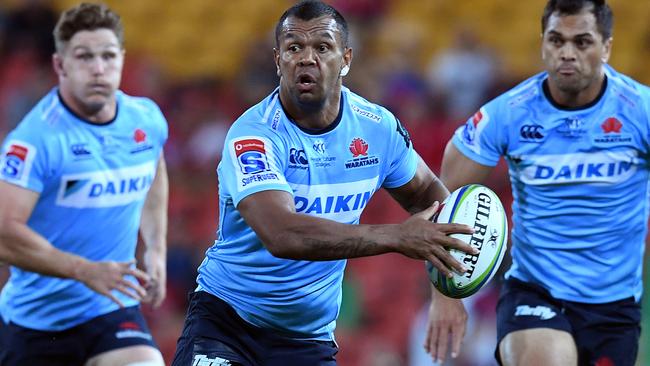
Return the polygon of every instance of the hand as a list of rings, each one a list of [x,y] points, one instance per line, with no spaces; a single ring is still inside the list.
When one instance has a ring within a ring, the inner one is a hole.
[[[130,297],[140,301],[146,296],[146,290],[139,284],[131,281],[124,277],[128,275],[133,276],[147,284],[150,280],[149,275],[134,267],[135,261],[125,262],[116,262],[112,261],[102,262],[83,261],[76,271],[75,278],[96,292],[109,298],[121,307],[124,307],[123,303],[114,296],[111,291],[116,290]]]
[[[159,307],[162,303],[166,296],[166,255],[162,254],[158,251],[152,249],[146,251],[144,255],[145,266],[147,273],[150,277],[150,280],[146,289],[147,293],[144,299],[144,301],[151,304],[155,308]]]
[[[438,208],[440,203],[436,202],[427,209],[415,214],[405,221],[399,226],[400,232],[399,236],[400,238],[397,251],[408,257],[415,259],[423,259],[428,261],[447,277],[453,277],[452,269],[463,274],[466,270],[463,265],[459,262],[449,253],[448,249],[457,249],[472,254],[478,254],[477,249],[458,239],[448,236],[455,233],[470,234],[474,232],[473,228],[466,225],[456,224],[440,224],[431,222],[431,218]]]
[[[462,341],[466,330],[467,314],[464,305],[461,300],[449,298],[439,293],[432,294],[432,301],[429,310],[429,316],[426,339],[424,345],[425,349],[432,357],[434,361],[444,364],[448,349],[448,345],[450,338],[452,343],[451,354],[451,358],[456,358],[459,354]],[[433,287],[431,291],[437,291]]]

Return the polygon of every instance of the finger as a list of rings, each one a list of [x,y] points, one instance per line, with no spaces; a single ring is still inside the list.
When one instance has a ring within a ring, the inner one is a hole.
[[[128,269],[124,272],[137,278],[145,283],[145,285],[149,283],[151,281],[151,277],[146,273],[139,269],[135,268],[126,268]]]
[[[138,286],[131,283],[126,283],[127,281],[119,284],[115,286],[116,290],[131,298],[135,299],[142,302],[142,299],[146,293],[143,288],[137,289]]]
[[[113,301],[113,302],[117,303],[120,308],[124,308],[124,306],[122,302],[118,299],[112,293],[108,292],[109,293],[103,293],[103,295],[107,297]]]
[[[439,202],[435,201],[432,205],[418,214],[419,215],[427,219],[427,220],[431,220],[438,209],[439,207]]]
[[[147,290],[138,284],[132,282],[127,280],[123,280],[120,284],[121,287],[130,289],[131,291],[129,292],[135,292],[139,298],[138,300],[141,300],[147,296]]]
[[[452,237],[446,236],[446,237],[439,239],[438,242],[447,249],[454,249],[470,254],[474,255],[479,254],[480,251],[475,247],[470,245],[463,241]]]
[[[448,329],[446,328],[440,327],[439,330],[437,345],[437,358],[442,365],[446,358],[449,336]]]
[[[426,352],[431,354],[432,350],[431,344],[433,340],[433,333],[436,329],[432,326],[434,325],[428,325],[427,329],[424,346]]]
[[[460,349],[463,338],[464,338],[465,328],[464,326],[461,326],[461,329],[458,329],[452,330],[452,350],[451,357],[453,358],[457,358],[460,352]]]
[[[427,258],[427,260],[441,273],[446,277],[448,278],[452,278],[453,274],[451,270],[442,263],[436,256],[432,255]]]
[[[456,272],[461,274],[466,272],[467,268],[454,257],[449,251],[439,247],[433,249],[435,255],[439,261],[442,267],[444,265],[444,270],[437,267],[443,274],[449,278],[453,277],[453,273],[452,270]]]
[[[438,223],[436,227],[439,231],[445,234],[456,234],[454,233],[463,234],[472,234],[475,232],[474,228],[468,225],[463,224],[449,223]]]

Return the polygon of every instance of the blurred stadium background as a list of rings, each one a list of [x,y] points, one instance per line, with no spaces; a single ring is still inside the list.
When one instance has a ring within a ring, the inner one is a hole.
[[[105,2],[121,15],[125,24],[127,57],[122,86],[127,93],[149,96],[158,102],[169,121],[170,137],[166,150],[171,185],[169,215],[168,298],[159,310],[146,309],[148,320],[166,359],[169,363],[183,322],[187,293],[193,289],[197,265],[212,242],[217,221],[217,184],[215,174],[226,130],[238,115],[269,93],[278,84],[272,59],[273,27],[280,14],[294,2],[286,0],[163,0],[110,0]],[[330,0],[350,21],[355,58],[345,84],[370,100],[388,106],[408,128],[418,151],[437,173],[444,145],[455,129],[483,103],[540,70],[540,17],[545,1],[476,0],[472,1],[434,0]],[[432,364],[422,353],[424,314],[429,289],[423,265],[395,254],[350,261],[347,269],[342,311],[336,336],[342,347],[339,357],[340,366],[422,366]],[[70,0],[0,0],[0,139],[6,135],[41,96],[57,82],[49,62],[53,46],[51,32],[60,11],[78,2]],[[642,82],[650,84],[650,22],[650,0],[610,0],[615,16],[614,45],[611,65]],[[470,326],[460,360],[448,364],[470,366],[494,365],[494,313],[498,281],[466,301],[470,314]],[[407,215],[381,191],[367,208],[362,221],[368,223],[391,222],[404,219]],[[488,183],[508,205],[511,200],[505,167],[499,166]],[[639,365],[650,365],[650,302],[645,298],[644,329]],[[646,289],[650,289],[650,267],[646,265]],[[6,277],[6,267],[0,273],[0,287]]]

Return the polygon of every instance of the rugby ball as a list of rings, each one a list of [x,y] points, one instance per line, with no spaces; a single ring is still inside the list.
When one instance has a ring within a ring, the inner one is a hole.
[[[426,261],[426,268],[430,279],[434,286],[443,294],[452,298],[463,298],[474,294],[487,284],[497,271],[503,259],[507,246],[508,230],[507,217],[503,206],[497,195],[487,187],[477,184],[470,184],[457,189],[447,197],[431,220],[437,223],[456,223],[469,225],[474,228],[474,234],[451,234],[452,237],[459,239],[478,249],[480,253],[473,255],[454,249],[449,249],[451,255],[468,269],[466,273],[462,274],[454,272],[452,278],[448,278],[438,271],[430,262]]]

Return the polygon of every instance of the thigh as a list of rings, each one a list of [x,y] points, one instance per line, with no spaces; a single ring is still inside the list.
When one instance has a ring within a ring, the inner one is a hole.
[[[91,358],[84,366],[122,366],[126,365],[133,366],[164,366],[165,364],[162,356],[159,350],[150,346],[141,345],[139,346],[132,346],[116,349],[99,354]]]
[[[641,319],[641,306],[632,298],[605,304],[580,304],[572,303],[567,313],[571,319],[574,329],[574,336],[577,343],[580,365],[606,365],[629,366],[635,365],[637,359],[641,329],[640,325]]]
[[[138,305],[133,307],[122,308],[95,318],[79,326],[79,332],[84,339],[93,340],[89,344],[87,356],[87,360],[94,360],[101,359],[107,354],[114,355],[116,354],[128,358],[132,357],[141,358],[141,352],[136,350],[145,350],[143,354],[160,354]],[[121,351],[114,354],[113,351]]]
[[[541,287],[510,278],[505,281],[501,291],[497,308],[497,348],[495,355],[498,362],[505,364],[564,364],[571,365],[577,363],[577,353],[572,334],[571,324],[564,313],[564,303],[551,297],[549,293]],[[561,363],[551,362],[559,358]]]
[[[5,366],[41,365],[62,366],[81,366],[84,362],[84,348],[75,335],[75,331],[47,332],[21,327],[13,323],[5,324],[0,320],[0,365]]]
[[[506,366],[527,365],[559,365],[568,366],[577,365],[577,351],[572,335],[565,331],[547,328],[535,328],[533,329],[519,330],[507,334],[499,344],[499,359],[501,364]]]
[[[182,333],[178,340],[172,366],[211,365],[229,364],[234,365],[257,366],[255,359],[260,352],[257,348],[256,336],[253,331],[236,313],[231,307],[218,298],[202,291],[198,291],[191,294],[187,313]]]

